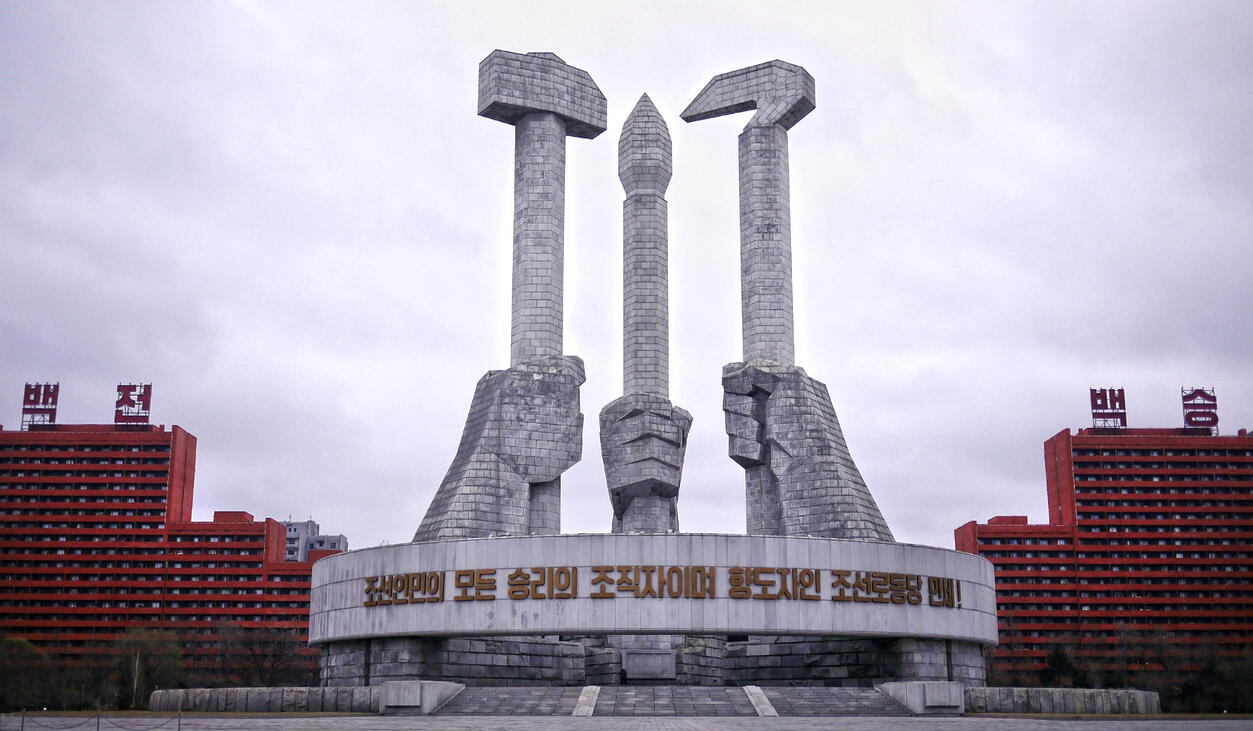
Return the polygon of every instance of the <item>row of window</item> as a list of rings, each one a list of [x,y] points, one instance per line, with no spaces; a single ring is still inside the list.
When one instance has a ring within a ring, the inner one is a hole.
[[[45,452],[54,453],[77,452],[169,452],[171,447],[167,444],[129,445],[106,445],[54,444],[50,445],[28,444],[0,444],[0,453],[7,452]]]
[[[1077,448],[1072,450],[1072,454],[1077,457],[1090,456],[1216,456],[1253,457],[1253,450],[1245,449],[1224,449],[1220,448],[1206,449],[1178,449],[1174,448],[1162,449],[1147,449]]]
[[[162,621],[167,624],[176,624],[184,622],[220,622],[224,621],[247,622],[272,622],[276,620],[302,623],[307,623],[307,615],[308,605],[290,601],[286,607],[274,607],[280,609],[294,609],[299,611],[285,612],[279,615],[201,614],[165,616]],[[64,622],[116,622],[124,625],[135,621],[135,615],[128,613],[89,614],[85,613],[67,614],[43,613],[14,613],[4,615],[5,622],[17,621]],[[59,634],[70,632],[80,632],[76,628],[64,627],[36,627],[7,627],[8,632]]]
[[[165,482],[155,482],[142,484],[134,483],[111,483],[107,484],[89,483],[38,483],[16,482],[0,482],[0,492],[20,490],[27,491],[39,491],[41,498],[45,500],[57,494],[74,490],[117,491],[164,491],[167,487]],[[120,472],[111,475],[106,474],[94,475],[83,475],[89,478],[103,479],[113,476],[122,476]],[[165,476],[150,476],[145,475],[144,479],[164,479]]]
[[[0,470],[0,477],[28,477],[45,479],[50,478],[81,477],[91,478],[112,477],[124,477],[149,479],[160,478],[168,478],[168,470],[121,471],[117,470],[47,470],[25,469],[15,469],[11,470]],[[0,482],[0,487],[7,486]],[[15,483],[20,486],[25,483]]]
[[[1007,580],[999,577],[1004,572],[1040,572],[1071,573],[1075,569],[1082,572],[1117,572],[1135,573],[1147,571],[1202,572],[1208,571],[1219,572],[1235,572],[1237,568],[1230,565],[1180,564],[1156,564],[1152,566],[1130,566],[1119,564],[1105,564],[1087,563],[1075,565],[1007,564],[996,563],[996,570],[999,582]],[[1100,559],[1109,558],[1105,555],[1095,557]],[[1251,567],[1243,567],[1241,571],[1248,571]]]
[[[247,574],[189,575],[177,574],[164,577],[160,575],[125,573],[114,574],[95,572],[88,574],[50,574],[46,575],[16,574],[11,573],[0,576],[5,581],[39,581],[48,582],[85,581],[100,582],[113,581],[117,582],[156,581],[166,580],[176,582],[257,582],[264,581],[268,583],[299,582],[309,583],[310,575],[277,575]],[[72,568],[87,570],[98,567],[73,566]],[[160,568],[159,562],[155,567]]]
[[[130,458],[124,459],[119,457],[113,458],[108,457],[90,458],[53,458],[45,459],[37,457],[28,458],[20,457],[16,458],[6,457],[0,457],[0,464],[47,464],[52,465],[71,464],[94,465],[116,464],[149,465],[169,465],[169,458]]]

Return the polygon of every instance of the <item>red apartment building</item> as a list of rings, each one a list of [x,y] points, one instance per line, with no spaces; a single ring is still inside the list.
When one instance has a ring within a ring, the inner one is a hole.
[[[1136,673],[1196,667],[1207,654],[1231,657],[1253,650],[1253,438],[1244,429],[1234,436],[1216,436],[1210,428],[1149,429],[1085,428],[1074,434],[1065,429],[1044,443],[1049,523],[1029,525],[1025,516],[996,516],[983,525],[972,521],[955,530],[956,549],[984,556],[995,564],[1000,640],[991,664],[1001,674],[1030,673],[1042,669],[1051,650],[1059,645],[1082,664],[1102,672]]]
[[[221,655],[217,636],[222,627],[288,629],[298,632],[302,646],[307,632],[311,562],[284,561],[286,526],[272,519],[256,520],[246,512],[218,511],[208,523],[191,520],[197,439],[176,425],[169,429],[148,424],[68,425],[41,423],[25,431],[0,430],[0,633],[27,639],[57,659],[70,662],[105,661],[111,646],[132,626],[167,630],[179,636],[189,668],[211,667]],[[335,550],[311,555],[312,561]]]

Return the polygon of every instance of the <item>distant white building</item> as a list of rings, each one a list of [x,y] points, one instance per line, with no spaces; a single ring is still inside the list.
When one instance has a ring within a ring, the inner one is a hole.
[[[312,520],[296,522],[291,520],[289,515],[289,520],[283,522],[287,530],[285,552],[285,561],[307,561],[310,550],[332,550],[347,551],[348,545],[345,535],[324,535],[320,533],[320,527],[318,523]]]

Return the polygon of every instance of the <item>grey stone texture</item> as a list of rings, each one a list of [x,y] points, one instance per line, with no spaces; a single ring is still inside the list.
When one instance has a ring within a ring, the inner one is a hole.
[[[580,642],[535,636],[531,637],[389,638],[331,643],[324,648],[321,663],[322,683],[328,686],[374,686],[390,681],[420,679],[457,682],[470,686],[584,685],[588,682],[585,669],[585,646]]]
[[[673,405],[668,397],[668,256],[667,205],[664,194],[672,175],[672,144],[666,123],[646,93],[641,97],[625,122],[619,141],[619,176],[626,194],[623,211],[623,310],[624,396],[604,406],[600,415],[602,453],[613,512],[611,531],[615,533],[657,533],[678,532],[677,498],[686,446],[692,420],[690,413]]]
[[[337,712],[342,713],[378,713],[380,709],[380,687],[339,688],[329,687],[244,688],[174,689],[153,691],[149,699],[149,710],[156,712],[303,713]]]
[[[704,716],[721,717],[734,716],[757,717],[757,712],[748,696],[742,688],[728,688],[674,685],[656,685],[652,686],[607,686],[601,688],[594,713],[595,717],[614,716]]]
[[[768,366],[734,363],[723,368],[724,410],[731,458],[746,469],[747,528],[749,535],[815,536],[892,542],[892,535],[851,456],[826,386],[798,367]]]
[[[771,686],[760,689],[781,717],[834,717],[871,716],[879,718],[899,718],[911,715],[909,710],[886,694],[874,688],[832,687],[815,687],[811,686],[795,687]],[[833,725],[831,721],[826,721],[822,727]],[[890,722],[883,728],[896,728]]]
[[[788,152],[787,130],[815,107],[815,81],[803,68],[777,60],[717,76],[709,82],[681,115],[685,121],[692,122],[753,109],[758,110],[739,137],[742,326],[745,362],[755,365],[771,364],[792,365],[795,361],[794,345]]]
[[[892,535],[851,458],[826,387],[795,366],[787,130],[815,108],[815,81],[803,68],[777,60],[714,77],[684,111],[681,118],[690,122],[753,109],[758,109],[739,137],[740,206],[743,361],[723,367],[724,402],[731,457],[745,468],[749,534],[800,535],[892,541]]]
[[[624,394],[642,393],[668,397],[668,255],[667,204],[664,195],[672,174],[672,143],[664,119],[645,93],[640,99],[624,123],[619,142],[619,177],[626,193],[623,209],[623,312]]]
[[[515,126],[515,189],[512,300],[511,368],[534,359],[562,355],[565,139],[567,135],[592,139],[606,128],[607,101],[587,72],[568,65],[552,53],[522,54],[496,50],[479,64],[479,115]]]
[[[678,533],[674,534],[591,534],[523,536],[403,543],[358,550],[321,559],[313,568],[310,596],[309,640],[312,644],[386,637],[417,637],[626,634],[711,635],[715,634],[924,637],[994,644],[997,638],[994,569],[987,559],[963,552],[897,543],[819,538]],[[568,597],[510,598],[506,580],[514,571],[561,566],[579,581]],[[424,601],[393,601],[381,591],[403,591],[404,579],[414,571],[442,573],[444,593]],[[870,575],[901,574],[900,583],[912,577],[920,591],[911,601],[903,589],[894,596],[870,584]],[[862,588],[845,591],[833,571],[860,572]],[[927,588],[933,579],[950,583],[949,600]],[[402,576],[390,590],[383,590],[375,579]],[[806,571],[814,592],[806,598],[800,581]],[[484,577],[481,584],[464,585],[467,572]]]
[[[565,121],[570,136],[593,139],[607,128],[607,101],[587,72],[569,65],[556,55],[548,52],[519,53],[495,50],[479,64],[478,115],[510,124],[533,112],[542,111],[554,113]]]
[[[693,417],[688,412],[675,406],[664,396],[636,392],[608,403],[600,413],[600,426],[602,454],[613,513],[612,533],[678,533],[677,500],[685,451]]]
[[[965,706],[968,713],[1033,713],[1056,714],[1161,714],[1160,699],[1157,692],[1126,689],[1025,688],[975,686],[965,688]]]
[[[779,636],[775,637],[751,637],[746,640],[727,643],[727,678],[737,684],[784,685],[810,685],[868,687],[887,681],[951,680],[969,686],[983,684],[984,666],[980,645],[968,642],[907,638],[877,638]]]
[[[456,457],[414,536],[415,541],[500,535],[551,534],[560,532],[560,474],[581,458],[583,417],[579,408],[578,388],[585,379],[582,360],[563,354],[563,297],[565,136],[594,137],[605,129],[606,101],[587,73],[568,65],[552,53],[520,54],[497,50],[481,62],[479,69],[479,115],[515,125],[515,188],[510,369],[490,372],[479,381]]]
[[[456,456],[415,534],[415,542],[456,538],[559,533],[560,514],[559,495],[560,475],[581,458],[583,416],[580,409],[578,388],[584,381],[583,361],[570,355],[535,359],[506,370],[489,372],[478,383]]]
[[[577,687],[556,688],[542,687],[472,687],[466,689],[438,711],[437,716],[446,719],[451,716],[516,716],[574,717],[584,689]],[[494,728],[506,727],[495,723]],[[507,725],[512,726],[512,718]]]

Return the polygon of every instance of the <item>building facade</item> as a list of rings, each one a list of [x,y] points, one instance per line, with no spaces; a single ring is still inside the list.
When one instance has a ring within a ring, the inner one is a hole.
[[[319,524],[311,519],[306,521],[293,521],[289,519],[283,523],[286,529],[285,558],[289,561],[307,561],[311,551],[348,551],[347,538],[343,535],[322,535]]]
[[[114,646],[131,627],[166,630],[179,637],[189,671],[209,672],[223,665],[224,649],[229,642],[250,643],[243,652],[260,652],[255,638],[264,635],[270,644],[287,639],[310,668],[317,658],[304,647],[307,633],[311,561],[285,561],[285,527],[274,519],[257,520],[244,511],[217,511],[211,521],[191,520],[197,439],[180,427],[48,424],[28,431],[0,431],[0,633],[28,640],[60,662],[106,663]]]
[[[1244,430],[1233,436],[1215,436],[1206,428],[1155,429],[1098,428],[1062,431],[1044,443],[1049,523],[1030,525],[1025,516],[997,516],[983,524],[969,522],[955,530],[956,549],[984,556],[995,564],[1000,643],[993,655],[992,670],[1003,678],[1029,677],[1044,670],[1054,648],[1060,648],[1080,666],[1107,679],[1134,678],[1146,673],[1182,672],[1253,651],[1253,437]]]

